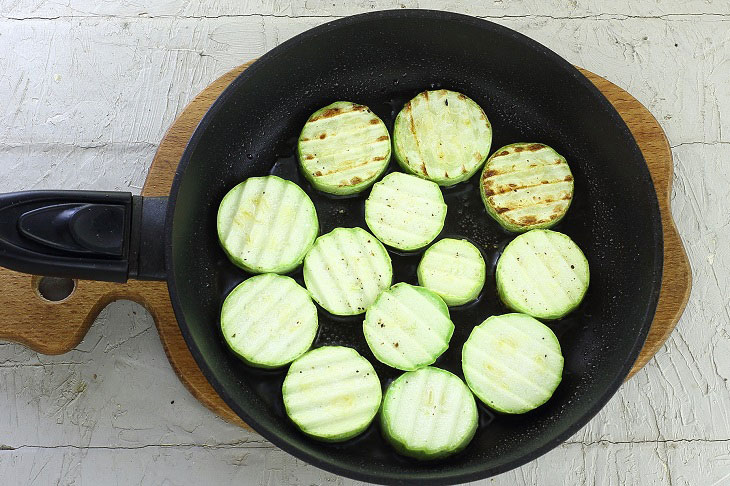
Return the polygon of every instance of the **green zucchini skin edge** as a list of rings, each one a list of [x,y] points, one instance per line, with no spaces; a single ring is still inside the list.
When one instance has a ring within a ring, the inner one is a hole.
[[[393,274],[392,261],[388,252],[385,247],[380,241],[365,230],[359,227],[350,228],[338,227],[318,238],[330,238],[340,233],[349,232],[357,232],[361,231],[371,237],[378,248],[381,255],[387,260],[389,277],[386,289],[392,285]],[[306,262],[306,256],[304,257],[305,263],[303,271],[303,276],[305,283],[305,287],[309,292],[315,302],[328,312],[334,315],[345,316],[359,315],[365,313],[367,308],[360,310],[353,310],[347,313],[335,312],[323,303],[317,295],[309,289],[307,275],[309,274]],[[311,250],[314,245],[309,249]]]
[[[501,301],[510,309],[518,313],[529,315],[538,319],[548,321],[556,320],[564,317],[578,308],[583,301],[590,285],[590,266],[587,264],[588,281],[579,300],[573,305],[560,312],[550,313],[535,315],[528,309],[520,305],[508,295],[500,276],[503,268],[500,264],[501,260],[501,255],[496,267],[495,275],[497,291]],[[558,234],[574,243],[567,235],[551,230],[536,229],[531,231],[544,231]],[[580,248],[576,246],[587,263],[585,255]],[[512,242],[505,247],[503,253],[508,249]],[[529,231],[522,234],[525,235],[529,233]]]
[[[375,338],[367,330],[367,325],[370,321],[366,310],[366,315],[362,327],[364,336],[371,351],[377,360],[386,365],[402,371],[414,371],[432,364],[447,350],[454,331],[453,323],[448,335],[444,337],[445,343],[441,350],[430,361],[419,363],[410,368],[402,368],[391,363],[382,356],[378,347],[373,345]],[[443,315],[450,319],[449,310],[445,302],[434,292],[424,287],[411,285],[404,282],[400,282],[381,292],[368,310],[376,306],[385,293],[399,286],[409,286],[436,304]]]
[[[464,241],[475,247],[478,253],[482,263],[480,275],[481,284],[477,285],[467,298],[458,299],[450,297],[446,297],[437,293],[449,307],[461,306],[472,302],[478,298],[486,282],[486,265],[480,250],[472,243],[464,239],[458,241]],[[436,242],[425,251],[417,268],[417,278],[420,286],[428,288],[424,277],[422,264],[431,250],[442,241],[456,238],[445,238]]]
[[[361,426],[348,432],[329,436],[323,436],[314,434],[305,430],[297,423],[292,419],[287,410],[287,416],[292,423],[305,435],[320,442],[331,443],[338,443],[356,437],[366,430],[376,418],[382,405],[382,389],[379,398],[379,403],[369,420]],[[367,371],[373,374],[376,380],[380,381],[378,375],[370,362],[355,350],[346,346],[324,346],[319,348],[311,349],[302,355],[300,358],[310,353],[322,352],[320,350],[335,348],[345,348],[350,350],[357,354],[363,361],[369,367]],[[282,396],[286,397],[285,391],[287,382],[285,378],[282,388]],[[284,404],[286,410],[286,400],[283,398]],[[287,372],[287,377],[291,370]]]
[[[439,199],[438,203],[443,212],[440,222],[438,230],[428,235],[422,244],[414,245],[407,245],[395,244],[389,237],[389,235],[385,235],[379,230],[379,226],[376,222],[376,219],[369,210],[373,203],[371,197],[381,184],[386,184],[390,178],[397,174],[403,176],[403,173],[397,172],[391,172],[378,182],[376,182],[370,194],[365,202],[365,220],[366,224],[371,231],[383,244],[395,249],[408,252],[417,251],[427,247],[443,230],[444,224],[446,219],[448,208],[444,200],[440,187],[432,181],[425,179],[419,177],[416,182],[424,183],[424,180],[438,189]],[[418,177],[413,174],[405,174],[409,176]]]
[[[474,402],[473,413],[469,418],[473,425],[468,435],[464,437],[461,443],[453,449],[436,452],[431,452],[421,449],[412,449],[408,448],[394,437],[387,420],[385,411],[388,395],[395,384],[406,380],[410,374],[424,369],[433,370],[450,375],[458,379],[464,386],[469,387],[459,377],[448,371],[440,368],[430,367],[404,373],[389,385],[383,397],[381,408],[379,415],[382,436],[399,454],[419,460],[424,461],[429,461],[443,458],[454,455],[463,450],[467,447],[473,438],[478,428],[478,408]]]
[[[486,406],[494,412],[505,415],[518,415],[527,413],[538,408],[546,403],[551,399],[554,392],[562,382],[562,373],[559,380],[555,384],[552,395],[547,397],[541,402],[535,405],[533,409],[516,412],[504,409],[487,402],[474,391],[474,386],[470,381],[468,374],[464,373],[465,381],[467,385],[477,398]],[[490,316],[475,328],[486,325],[491,319],[504,317],[512,315],[527,315],[528,317],[532,317],[527,314],[519,313],[510,313],[506,314]],[[464,362],[464,350],[466,346],[466,341],[465,344],[462,348],[462,367]],[[556,336],[552,333],[554,340],[558,345],[559,350],[560,348],[560,343]],[[469,338],[467,340],[468,343]]]
[[[308,352],[310,349],[319,329],[318,321],[314,332],[311,337],[309,346],[296,356],[283,362],[271,364],[266,364],[252,361],[248,358],[239,352],[232,346],[224,332],[222,332],[224,340],[228,349],[238,358],[247,365],[255,368],[271,370],[279,369],[289,364]],[[237,285],[228,295],[226,299],[240,287],[244,285],[251,280],[268,274],[262,274],[253,276]],[[309,293],[305,288],[300,286],[295,280],[290,277],[276,274],[277,278],[282,279],[288,279],[309,295]],[[221,313],[221,332],[223,327],[222,311]],[[316,307],[314,308],[315,316],[315,320],[317,320]],[[223,305],[226,306],[225,299]]]
[[[287,184],[290,184],[298,188],[305,196],[314,209],[314,224],[315,230],[313,233],[313,237],[304,250],[298,260],[286,265],[282,265],[272,269],[249,265],[229,252],[221,238],[221,233],[217,230],[217,234],[219,245],[229,260],[236,266],[251,274],[260,274],[269,273],[286,274],[291,272],[301,266],[308,251],[310,250],[319,234],[320,229],[318,217],[312,201],[303,189],[293,182],[286,180],[274,175],[263,176],[264,177],[277,179]],[[246,183],[249,179],[255,179],[251,177],[240,183],[235,186],[226,194],[219,205],[217,214],[219,214],[221,208],[228,197],[232,197],[232,192],[234,188]],[[216,216],[216,226],[219,227],[219,220]]]

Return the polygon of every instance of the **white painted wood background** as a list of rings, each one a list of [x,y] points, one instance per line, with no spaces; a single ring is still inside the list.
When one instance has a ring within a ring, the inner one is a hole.
[[[567,58],[629,90],[652,111],[665,128],[673,150],[675,169],[673,212],[694,267],[694,288],[687,310],[668,343],[638,375],[627,383],[591,423],[560,447],[524,467],[479,483],[486,485],[730,485],[730,313],[727,293],[730,282],[730,5],[729,0],[494,0],[469,2],[426,0],[358,0],[345,6],[333,0],[215,1],[159,0],[144,6],[140,0],[0,0],[0,191],[46,188],[139,190],[163,132],[192,97],[221,73],[265,52],[298,32],[340,16],[376,9],[410,7],[441,8],[480,16],[523,32]],[[58,357],[41,356],[16,344],[0,343],[0,485],[215,484],[273,485],[354,484],[297,461],[254,434],[224,423],[192,398],[170,369],[150,316],[136,304],[118,302],[105,309],[78,349]]]

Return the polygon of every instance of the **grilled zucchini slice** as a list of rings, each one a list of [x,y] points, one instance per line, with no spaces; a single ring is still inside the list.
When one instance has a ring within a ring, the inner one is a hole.
[[[302,432],[316,439],[328,442],[336,442],[346,440],[359,434],[366,429],[375,417],[381,404],[382,394],[380,381],[372,365],[352,348],[336,346],[326,346],[310,351],[292,363],[283,383],[282,392],[286,413]]]
[[[221,201],[217,216],[217,231],[220,244],[230,260],[239,267],[251,273],[288,273],[301,264],[305,255],[312,245],[319,231],[319,226],[315,208],[310,198],[298,185],[275,176],[251,177],[231,189]]]
[[[400,370],[411,371],[432,364],[447,348],[454,330],[454,325],[449,316],[448,308],[442,299],[430,290],[405,283],[398,283],[380,294],[374,303],[368,308],[363,325],[364,336],[376,359],[387,365]]]
[[[286,365],[306,352],[311,346],[318,328],[318,321],[316,308],[307,291],[296,283],[292,278],[275,274],[263,274],[249,278],[233,289],[223,303],[221,315],[221,330],[227,344],[233,352],[250,365],[263,368],[276,368]]]
[[[573,176],[565,158],[549,146],[539,143],[515,143],[501,148],[491,155],[484,168],[480,183],[480,192],[488,214],[507,230],[514,232],[523,232],[531,229],[552,227],[564,217],[572,201],[574,188]]]
[[[334,315],[355,315],[363,313],[373,303],[380,292],[389,287],[392,281],[392,267],[391,260],[385,248],[375,237],[361,228],[338,228],[318,238],[304,260],[303,273],[305,284],[315,300],[325,309]]]
[[[408,251],[417,250],[427,245],[436,238],[443,228],[447,210],[440,188],[437,184],[417,177],[399,172],[392,172],[374,185],[372,190],[365,203],[365,219],[368,226],[376,237],[385,244],[398,249]]]
[[[385,393],[381,415],[381,429],[385,438],[401,454],[423,460],[438,459],[454,454],[467,446],[476,432],[478,421],[478,413],[473,395],[461,379],[448,371],[432,367],[427,367],[418,370],[405,373],[391,383]]]
[[[531,317],[523,314],[515,313],[489,317],[481,324],[473,329],[462,350],[462,363],[464,375],[468,385],[477,397],[489,407],[499,412],[511,414],[521,414],[537,408],[550,398],[561,381],[564,361],[558,339],[548,327]]]
[[[317,190],[336,195],[348,195],[358,193],[369,187],[385,170],[391,158],[391,143],[388,131],[384,123],[367,106],[345,101],[338,101],[320,109],[310,116],[302,129],[298,142],[298,155],[303,174]]]
[[[450,186],[470,178],[484,163],[490,150],[492,135],[492,128],[486,115],[478,104],[461,93],[442,89],[434,91],[424,91],[409,101],[396,117],[393,135],[395,156],[399,164],[408,172],[433,181],[442,186]]]
[[[476,299],[484,286],[486,274],[486,266],[481,253],[478,248],[468,241],[461,239],[443,238],[426,250],[417,269],[418,281],[420,285],[436,293],[450,306],[463,305]]]
[[[531,230],[517,237],[507,245],[498,261],[496,269],[496,282],[499,295],[504,304],[512,310],[530,315],[537,318],[550,320],[560,318],[568,314],[580,304],[588,288],[589,282],[589,265],[582,251],[567,235],[550,230]]]

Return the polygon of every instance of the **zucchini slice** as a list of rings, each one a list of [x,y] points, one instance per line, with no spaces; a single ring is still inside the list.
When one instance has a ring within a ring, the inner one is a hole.
[[[531,229],[552,227],[564,217],[572,201],[574,188],[573,176],[565,158],[548,146],[540,143],[515,143],[501,148],[491,155],[483,170],[480,185],[481,196],[488,214],[507,230],[514,232],[523,232]]]
[[[310,351],[292,363],[283,383],[282,392],[286,413],[300,430],[311,437],[328,442],[336,442],[346,440],[359,434],[367,428],[376,415],[381,403],[382,393],[380,381],[372,365],[352,348],[337,346],[325,346]]]
[[[217,231],[220,244],[231,261],[240,268],[252,273],[288,273],[301,264],[305,255],[312,245],[319,231],[319,225],[315,208],[309,197],[298,185],[275,176],[251,177],[231,189],[221,201],[217,216]]]
[[[317,190],[336,195],[348,195],[358,193],[370,186],[385,170],[391,158],[391,145],[390,136],[384,123],[366,106],[350,102],[339,101],[320,109],[310,116],[303,128],[298,141],[298,157],[304,175]]]
[[[460,378],[448,371],[432,367],[427,367],[414,371],[406,372],[390,384],[385,394],[381,414],[381,428],[384,436],[398,452],[404,455],[424,460],[442,458],[464,449],[472,439],[477,429],[478,415],[475,399],[469,389]]]
[[[316,308],[307,291],[296,283],[292,278],[275,274],[263,274],[249,278],[233,289],[223,303],[221,315],[221,328],[225,341],[232,351],[248,364],[263,368],[276,368],[286,365],[306,352],[311,346],[318,328],[318,321]]]
[[[364,336],[376,359],[387,365],[400,370],[411,371],[432,364],[447,348],[454,330],[454,325],[449,316],[448,308],[441,298],[430,290],[405,283],[398,283],[380,294],[374,303],[368,308],[363,325]]]
[[[511,414],[521,414],[537,408],[550,398],[561,381],[564,361],[558,339],[549,328],[534,318],[523,314],[514,313],[490,317],[473,329],[462,350],[462,364],[466,382],[477,397],[489,407],[499,412]]]
[[[374,185],[372,190],[365,203],[365,219],[368,226],[376,237],[385,244],[398,249],[408,251],[423,248],[436,238],[443,228],[447,210],[440,188],[437,184],[417,177],[399,172],[392,172]]]
[[[517,237],[507,245],[498,261],[496,269],[496,282],[499,295],[504,304],[511,309],[537,318],[550,320],[560,318],[568,314],[580,304],[588,288],[590,276],[588,262],[580,248],[565,234],[549,230],[532,230]]]
[[[484,286],[486,275],[486,266],[480,250],[467,240],[443,238],[426,250],[419,264],[417,271],[419,285],[425,287],[439,295],[449,306],[463,305],[476,299]]]
[[[490,150],[492,135],[492,128],[486,115],[478,104],[463,94],[442,89],[434,91],[424,91],[409,101],[396,117],[393,134],[395,157],[404,170],[423,178],[431,180],[443,186],[450,186],[470,178],[484,163]]]
[[[338,228],[318,238],[304,260],[303,273],[305,284],[315,300],[325,309],[334,315],[355,315],[363,313],[375,300],[380,293],[391,285],[393,271],[390,257],[380,241],[362,228]]]

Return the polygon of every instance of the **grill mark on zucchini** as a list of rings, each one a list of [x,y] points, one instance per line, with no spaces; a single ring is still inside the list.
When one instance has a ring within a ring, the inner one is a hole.
[[[305,176],[316,189],[333,194],[344,195],[357,193],[368,187],[386,168],[390,158],[391,151],[390,136],[383,122],[365,106],[346,102],[335,102],[312,115],[303,128],[299,138],[298,149],[299,161]]]
[[[551,148],[543,144],[516,143],[501,148],[488,159],[481,176],[480,189],[483,202],[490,216],[509,231],[520,232],[535,228],[549,228],[562,219],[569,207],[573,197],[573,177],[566,160]]]
[[[461,94],[445,90],[424,91],[405,104],[396,118],[394,129],[394,144],[396,157],[401,166],[408,172],[444,185],[452,185],[467,179],[482,165],[491,144],[491,127],[482,109],[474,102]]]

